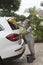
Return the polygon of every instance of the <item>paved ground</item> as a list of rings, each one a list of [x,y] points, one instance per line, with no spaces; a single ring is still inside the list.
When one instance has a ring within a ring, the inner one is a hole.
[[[28,54],[29,51],[27,46],[26,44],[26,49],[24,56],[23,54],[23,58],[22,61],[18,63],[13,61],[14,62],[9,62],[5,64],[8,65],[43,65],[43,43],[38,43],[34,45],[36,46],[35,47],[36,59],[34,62],[29,64],[28,62],[27,64],[26,56],[25,55]]]

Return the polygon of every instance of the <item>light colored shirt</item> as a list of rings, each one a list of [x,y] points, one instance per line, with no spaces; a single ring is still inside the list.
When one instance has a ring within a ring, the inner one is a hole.
[[[25,31],[29,32],[29,33],[25,35],[25,39],[28,41],[34,40],[34,38],[32,34],[32,29],[30,25],[29,28]]]

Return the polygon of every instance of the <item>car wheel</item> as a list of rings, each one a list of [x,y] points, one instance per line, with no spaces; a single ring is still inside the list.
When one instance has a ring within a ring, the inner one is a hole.
[[[5,64],[1,57],[0,58],[0,65],[5,65]]]

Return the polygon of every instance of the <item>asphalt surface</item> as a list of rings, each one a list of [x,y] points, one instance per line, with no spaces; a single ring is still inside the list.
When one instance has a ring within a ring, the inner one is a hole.
[[[35,57],[36,55],[36,60],[32,63],[27,63],[26,55],[29,53],[30,53],[27,45],[26,46],[26,50],[23,56],[22,60],[20,60],[20,62],[13,61],[7,62],[6,61],[5,65],[43,65],[43,43],[36,43],[35,46],[35,55],[36,53]]]

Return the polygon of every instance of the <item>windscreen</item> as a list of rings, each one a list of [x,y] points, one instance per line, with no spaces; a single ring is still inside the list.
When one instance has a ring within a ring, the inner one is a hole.
[[[8,23],[10,26],[12,30],[14,30],[19,29],[18,25],[16,28],[16,25],[13,24],[8,21]]]

